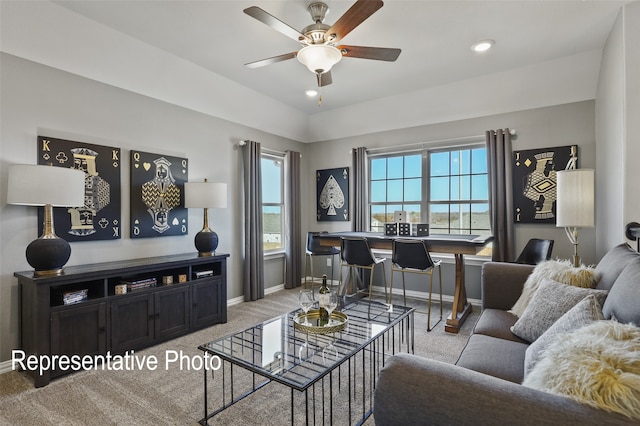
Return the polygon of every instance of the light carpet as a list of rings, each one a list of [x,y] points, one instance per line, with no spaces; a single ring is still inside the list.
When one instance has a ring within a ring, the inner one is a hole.
[[[0,375],[0,423],[10,425],[52,424],[79,425],[127,424],[146,425],[195,425],[203,416],[203,371],[159,368],[155,370],[111,371],[83,371],[56,379],[43,388],[34,388],[31,379],[22,373],[14,371]],[[163,367],[166,351],[181,351],[191,357],[202,355],[197,346],[297,308],[298,289],[278,291],[258,301],[241,303],[228,308],[228,321],[140,351],[136,351],[136,355],[155,355]],[[290,389],[282,385],[272,383],[208,421],[212,425],[281,425],[290,423]],[[479,315],[479,308],[475,308],[458,334],[445,333],[443,320],[431,332],[427,332],[426,301],[407,299],[408,305],[415,307],[415,354],[454,364],[465,345]],[[334,424],[348,424],[338,407],[334,417]],[[436,318],[440,306],[436,302],[432,307],[432,323]],[[444,303],[444,319],[450,313],[451,303]],[[296,407],[304,403],[303,397],[296,397]],[[365,424],[374,425],[371,417]],[[394,299],[394,303],[403,302],[401,298]]]

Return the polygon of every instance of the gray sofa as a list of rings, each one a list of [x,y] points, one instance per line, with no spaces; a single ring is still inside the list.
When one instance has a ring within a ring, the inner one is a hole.
[[[390,358],[382,370],[377,383],[374,400],[374,418],[377,425],[441,424],[470,425],[542,425],[593,424],[602,425],[635,424],[627,417],[590,407],[567,398],[523,386],[525,352],[529,344],[512,333],[510,327],[519,319],[508,311],[520,296],[525,282],[534,266],[494,262],[487,262],[482,269],[482,313],[466,346],[455,366],[409,354],[398,354]],[[624,243],[608,251],[596,268],[601,278],[596,288],[610,290],[603,311],[606,319],[614,316],[622,322],[632,322],[636,325],[640,324],[640,255]],[[621,272],[628,267],[628,271],[618,280]]]

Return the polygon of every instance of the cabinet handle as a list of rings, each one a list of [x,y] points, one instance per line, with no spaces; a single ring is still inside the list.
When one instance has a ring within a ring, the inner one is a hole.
[[[159,318],[160,317],[160,313],[159,312],[155,314],[155,318]]]
[[[150,320],[154,319],[154,315],[155,316],[153,313],[149,315],[148,319]]]
[[[105,333],[106,330],[105,327],[100,327],[98,330],[99,334],[101,334]]]

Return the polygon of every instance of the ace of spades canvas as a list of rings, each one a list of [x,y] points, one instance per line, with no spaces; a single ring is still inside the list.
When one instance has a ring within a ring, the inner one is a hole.
[[[342,168],[317,170],[316,174],[317,186],[317,221],[349,221],[349,167]]]
[[[130,205],[131,217],[131,238],[139,238],[184,235],[188,234],[188,211],[184,206],[184,184],[188,179],[188,159],[131,150],[131,201]]]

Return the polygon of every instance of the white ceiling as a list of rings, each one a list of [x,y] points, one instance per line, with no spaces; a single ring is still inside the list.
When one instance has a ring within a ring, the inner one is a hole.
[[[323,102],[320,107],[303,93],[316,85],[315,76],[294,59],[255,69],[244,67],[245,63],[299,50],[301,45],[242,12],[245,8],[256,5],[298,30],[312,23],[306,7],[310,0],[197,0],[58,0],[46,1],[0,0],[2,26],[0,44],[3,52],[264,131],[306,143],[590,99],[595,98],[602,49],[620,9],[628,0],[508,0],[494,1],[472,0],[386,0],[384,6],[344,38],[344,44],[403,49],[396,63],[344,57],[332,70],[333,84],[322,88]],[[353,0],[326,0],[330,8],[325,23],[332,24],[353,4]],[[497,41],[493,50],[481,55],[470,51],[470,44],[486,37]]]
[[[333,84],[323,89],[323,110],[342,107],[373,99],[435,86],[555,59],[602,48],[623,1],[415,1],[386,0],[384,6],[343,39],[345,44],[401,48],[402,52],[396,63],[350,58],[345,58],[333,68]],[[56,3],[118,31],[145,42],[310,114],[318,112],[316,102],[305,97],[304,90],[315,86],[315,76],[295,59],[256,69],[245,68],[244,63],[298,50],[299,44],[242,12],[244,8],[256,5],[298,30],[313,22],[306,8],[309,0],[267,1],[78,1],[61,0]],[[325,22],[330,25],[352,5],[353,1],[326,0],[330,8]],[[495,39],[495,49],[483,56],[470,51],[471,43],[484,38]]]

